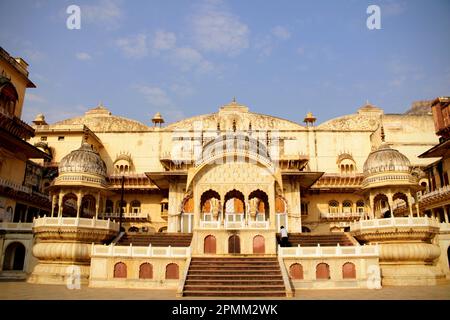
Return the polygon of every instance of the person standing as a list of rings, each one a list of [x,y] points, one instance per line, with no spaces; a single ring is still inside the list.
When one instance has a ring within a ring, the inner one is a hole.
[[[284,226],[282,226],[280,227],[281,241],[281,247],[287,247],[288,245],[288,233]]]

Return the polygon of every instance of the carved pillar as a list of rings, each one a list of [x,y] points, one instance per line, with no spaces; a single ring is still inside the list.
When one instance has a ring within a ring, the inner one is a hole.
[[[80,216],[80,214],[82,203],[83,193],[79,192],[77,195],[77,218],[81,217]]]
[[[372,193],[373,192],[370,192],[369,197],[369,211],[370,219],[374,219],[375,217],[374,199],[374,197]]]
[[[420,217],[420,211],[419,200],[417,194],[414,197],[415,201],[415,205],[416,209],[417,217]]]
[[[389,191],[387,195],[388,200],[389,210],[391,214],[391,217],[394,217],[394,206],[393,197],[391,191]]]
[[[275,209],[275,181],[269,185],[268,191],[269,211],[270,223],[270,227],[271,229],[275,229],[276,227],[275,222],[276,218]]]
[[[57,196],[56,194],[52,194],[51,196],[52,200],[52,204],[51,215],[52,218],[54,216],[54,212],[55,206],[57,202]]]
[[[412,202],[413,198],[410,192],[408,195],[408,205],[410,213],[410,215],[408,216],[413,217],[413,206]]]
[[[100,198],[101,200],[100,192],[97,193],[96,206],[96,210],[95,219],[98,219],[99,210],[100,206]]]
[[[63,207],[62,208],[63,204],[63,199],[64,195],[61,190],[59,193],[58,206],[58,217],[62,217]]]
[[[447,207],[445,205],[443,206],[444,214],[445,223],[449,223],[449,219],[448,214],[449,216],[449,211]]]

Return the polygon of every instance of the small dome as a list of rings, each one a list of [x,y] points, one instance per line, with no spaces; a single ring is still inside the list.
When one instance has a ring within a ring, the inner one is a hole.
[[[93,150],[92,146],[85,142],[84,142],[79,149],[73,151],[61,159],[59,166],[59,174],[76,172],[81,173],[94,174],[106,177],[106,165],[97,152]]]
[[[153,116],[152,121],[154,123],[164,123],[164,120],[161,115],[160,112],[155,112],[157,113]]]
[[[363,169],[365,175],[367,175],[387,171],[396,171],[409,172],[411,164],[408,158],[397,150],[390,148],[387,143],[383,142],[377,150],[370,153],[367,159],[364,164]]]

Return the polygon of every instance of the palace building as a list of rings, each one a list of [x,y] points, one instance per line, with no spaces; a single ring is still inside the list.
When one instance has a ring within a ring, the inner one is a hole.
[[[37,115],[31,127],[21,122],[19,110],[5,128],[2,121],[2,134],[9,134],[15,145],[2,137],[0,148],[1,161],[0,225],[1,277],[25,277],[28,282],[72,285],[78,282],[93,287],[163,289],[173,289],[178,296],[257,296],[290,297],[297,290],[312,288],[379,288],[385,285],[435,285],[450,280],[449,261],[450,230],[449,141],[449,97],[419,103],[405,114],[390,114],[368,102],[353,113],[319,123],[310,111],[303,118],[289,120],[257,113],[234,99],[208,114],[192,117],[173,123],[165,123],[162,113],[157,113],[146,123],[115,115],[102,103],[77,117],[48,124],[43,114]],[[14,80],[12,71],[1,64],[7,74],[0,87],[1,114],[5,115],[17,99],[10,92],[22,92],[20,80]],[[279,232],[282,226],[288,230],[288,246],[280,246]],[[29,134],[20,134],[25,127]],[[23,160],[14,160],[20,154]]]

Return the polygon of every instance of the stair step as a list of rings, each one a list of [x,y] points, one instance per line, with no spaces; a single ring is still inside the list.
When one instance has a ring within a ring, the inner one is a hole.
[[[220,291],[268,291],[275,290],[284,291],[284,285],[266,285],[262,286],[260,285],[256,285],[250,286],[252,285],[231,286],[201,285],[185,285],[185,290],[188,291],[208,291],[220,289]]]
[[[228,292],[218,291],[184,291],[182,296],[190,297],[188,296],[195,297],[251,297],[286,297],[285,290],[281,291],[232,291]]]

